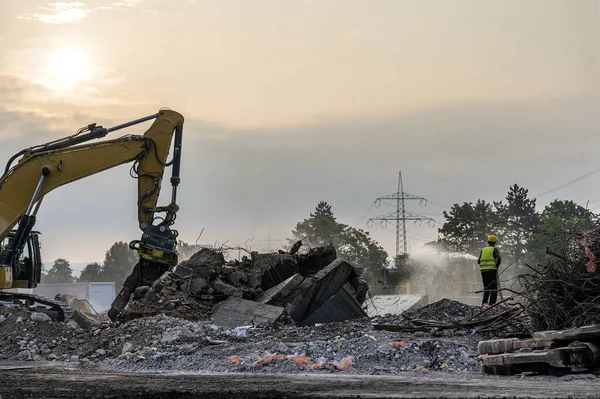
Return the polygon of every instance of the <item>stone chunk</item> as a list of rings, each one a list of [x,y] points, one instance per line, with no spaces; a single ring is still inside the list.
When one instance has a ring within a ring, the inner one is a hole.
[[[242,297],[244,292],[241,288],[237,288],[233,286],[222,281],[222,280],[218,278],[214,280],[213,286],[216,291],[228,296],[241,297]]]
[[[297,259],[298,265],[298,271],[303,277],[312,276],[333,262],[337,258],[336,249],[331,245],[313,248],[307,253],[298,255]]]
[[[256,252],[252,252],[251,264],[248,278],[251,287],[259,287],[265,291],[279,284],[298,272],[298,266],[295,257],[289,254],[270,253],[260,254]]]
[[[258,302],[277,306],[281,306],[285,307],[290,300],[290,293],[300,285],[305,278],[299,274],[295,274],[283,282],[261,294],[260,296],[255,299]]]
[[[91,329],[99,327],[101,325],[101,321],[96,317],[90,314],[85,313],[78,310],[74,310],[72,318],[82,329]]]
[[[318,323],[329,323],[367,317],[366,313],[349,293],[345,289],[341,289],[339,292],[330,298],[322,305],[299,324],[302,326],[312,326]]]
[[[341,259],[337,259],[320,271],[313,277],[306,278],[291,294],[291,308],[290,315],[293,320],[298,323],[302,321],[320,307],[334,295],[338,293],[349,280],[355,274],[353,266]]]
[[[185,278],[188,277],[201,277],[209,281],[215,278],[221,272],[223,267],[226,263],[223,254],[212,249],[206,248],[202,248],[201,250],[193,255],[187,260],[182,262],[175,268],[174,272],[181,277]]]
[[[198,277],[193,279],[186,279],[181,285],[181,289],[183,292],[193,296],[199,294],[202,290],[208,286],[206,279],[202,277]]]
[[[215,306],[214,316],[214,323],[225,327],[232,328],[250,325],[259,326],[264,326],[274,323],[283,313],[283,308],[269,305],[234,297],[231,297]]]
[[[141,286],[137,288],[136,288],[133,294],[133,298],[136,299],[140,299],[144,297],[149,291],[151,287],[149,286]]]

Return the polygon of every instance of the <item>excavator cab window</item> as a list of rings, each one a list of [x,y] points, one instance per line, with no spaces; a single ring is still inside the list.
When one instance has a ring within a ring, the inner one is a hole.
[[[22,252],[19,257],[18,262],[19,271],[18,275],[13,276],[13,281],[23,281],[26,287],[19,287],[22,288],[35,288],[39,282],[41,277],[41,265],[39,253],[39,243],[37,233],[30,234],[30,236]],[[0,253],[2,253],[10,244],[13,238],[12,234],[10,234],[0,242]]]

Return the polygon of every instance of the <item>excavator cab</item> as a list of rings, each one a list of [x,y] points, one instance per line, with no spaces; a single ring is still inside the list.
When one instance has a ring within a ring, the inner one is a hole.
[[[39,239],[40,232],[32,231],[24,247],[17,260],[17,264],[14,269],[12,288],[36,288],[40,282],[41,278],[42,265],[41,258]],[[13,230],[0,242],[0,255],[9,247],[17,231]]]
[[[32,231],[29,236],[13,268],[14,272],[11,289],[4,291],[0,290],[4,295],[0,296],[0,306],[4,306],[25,305],[29,310],[48,314],[52,318],[61,321],[65,321],[72,311],[67,304],[47,298],[33,294],[25,293],[16,291],[15,289],[34,289],[40,283],[42,267],[39,237],[41,233],[37,231]],[[9,247],[16,234],[16,230],[12,230],[5,238],[0,241],[0,256]]]

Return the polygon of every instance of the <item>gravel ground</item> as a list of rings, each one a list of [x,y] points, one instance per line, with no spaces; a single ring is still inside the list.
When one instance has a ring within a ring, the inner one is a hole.
[[[476,349],[479,340],[490,338],[470,331],[445,331],[436,336],[421,332],[405,334],[374,330],[372,324],[400,321],[401,317],[393,316],[319,325],[312,327],[297,327],[278,325],[266,328],[242,327],[228,329],[211,324],[210,320],[193,321],[162,315],[139,318],[123,324],[106,324],[101,328],[85,331],[72,321],[65,323],[52,322],[42,315],[15,308],[10,309],[2,308],[1,313],[0,359],[31,361],[48,360],[83,369],[115,371],[153,371],[168,370],[222,372],[279,373],[309,372],[314,373],[349,372],[363,374],[392,374],[404,372],[429,373],[480,374],[480,363]],[[455,317],[463,317],[473,313],[473,307],[447,300],[423,308],[418,312],[411,312],[410,318],[434,318],[449,312]]]

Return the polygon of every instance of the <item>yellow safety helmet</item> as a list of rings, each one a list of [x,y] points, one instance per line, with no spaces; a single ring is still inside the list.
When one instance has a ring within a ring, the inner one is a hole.
[[[497,237],[494,235],[490,235],[488,238],[488,242],[491,242],[496,243],[497,241]]]

